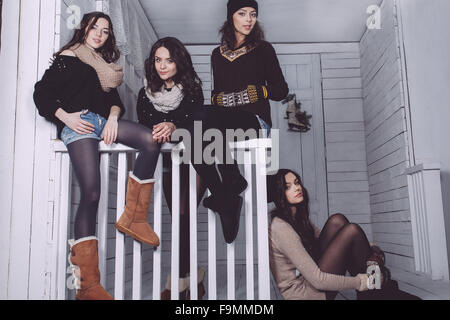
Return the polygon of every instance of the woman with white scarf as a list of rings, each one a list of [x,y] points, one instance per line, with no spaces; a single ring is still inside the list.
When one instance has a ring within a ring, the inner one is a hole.
[[[168,37],[159,40],[154,44],[145,65],[146,75],[145,86],[141,90],[138,97],[137,108],[138,119],[140,123],[153,130],[154,140],[161,144],[170,141],[173,133],[176,129],[183,128],[192,133],[194,120],[201,120],[202,109],[204,100],[202,89],[202,83],[195,71],[190,55],[182,43],[176,38]],[[182,164],[180,170],[181,179],[180,212],[180,280],[179,284],[180,299],[189,299],[190,268],[189,217],[189,164]],[[170,154],[164,154],[164,171],[163,188],[168,205],[171,211],[171,159]],[[205,292],[202,281],[204,276],[204,270],[198,269],[198,295],[201,300]],[[206,190],[205,186],[197,175],[197,199],[199,204]],[[161,295],[161,299],[169,300],[171,295],[170,288],[171,278],[169,274],[165,288]]]

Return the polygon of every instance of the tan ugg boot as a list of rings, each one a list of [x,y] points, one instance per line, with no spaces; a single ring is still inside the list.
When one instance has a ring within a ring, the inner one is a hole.
[[[155,180],[153,179],[142,181],[140,180],[132,174],[129,176],[125,209],[119,220],[116,222],[115,226],[119,231],[129,235],[138,241],[148,244],[155,247],[159,247],[160,240],[152,228],[148,223],[147,219],[151,196]]]
[[[77,300],[114,300],[112,296],[106,291],[100,283],[100,273],[98,267],[98,241],[96,237],[89,237],[76,240],[69,240],[70,251],[69,258],[69,269],[72,274],[71,283],[77,290],[76,297]]]

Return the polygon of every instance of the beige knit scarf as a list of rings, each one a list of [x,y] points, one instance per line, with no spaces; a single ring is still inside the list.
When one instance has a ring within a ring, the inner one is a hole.
[[[97,73],[100,83],[102,87],[103,91],[108,92],[117,87],[121,85],[123,81],[123,71],[122,67],[114,63],[107,63],[100,54],[91,49],[84,44],[78,44],[70,48],[81,61],[89,65],[94,68]]]

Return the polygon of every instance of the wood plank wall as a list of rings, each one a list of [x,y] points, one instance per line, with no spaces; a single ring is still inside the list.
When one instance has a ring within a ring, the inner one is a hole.
[[[326,143],[329,211],[330,215],[337,213],[344,213],[350,222],[359,223],[370,240],[373,237],[370,222],[369,189],[367,167],[365,133],[363,114],[361,67],[359,48],[350,51],[337,53],[325,53],[321,54]]]
[[[0,153],[1,165],[0,172],[1,180],[0,209],[2,213],[0,217],[0,299],[5,300],[9,298],[8,294],[10,279],[9,272],[10,268],[11,250],[13,246],[11,242],[11,223],[13,219],[12,203],[14,178],[15,140],[17,100],[16,94],[9,94],[17,91],[18,81],[19,46],[20,26],[20,3],[8,1],[3,4],[3,15],[2,19],[3,29],[1,37],[3,41],[3,47],[1,51],[0,67],[4,78],[0,87],[0,103],[4,108],[1,123],[1,134],[0,142],[2,146]],[[7,47],[4,43],[11,44]],[[8,25],[8,29],[4,28]]]
[[[371,217],[374,241],[386,252],[388,264],[407,270],[414,270],[412,235],[410,219],[407,179],[404,171],[408,164],[408,148],[402,73],[399,46],[398,30],[394,4],[394,0],[385,0],[381,7],[382,30],[368,30],[364,35],[361,41],[361,58],[363,83],[364,107],[364,120],[366,131],[367,157],[369,178]]]

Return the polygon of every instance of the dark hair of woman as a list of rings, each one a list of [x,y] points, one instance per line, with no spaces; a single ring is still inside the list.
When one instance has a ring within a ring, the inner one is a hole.
[[[183,93],[186,95],[199,96],[202,90],[202,82],[201,80],[195,71],[190,54],[182,43],[178,39],[171,37],[167,37],[159,40],[153,45],[149,56],[145,63],[146,78],[151,91],[156,92],[160,91],[164,83],[158,74],[155,65],[155,55],[157,50],[162,47],[166,48],[169,51],[171,59],[176,63],[177,71],[176,75],[171,79],[177,84],[181,84],[183,88]]]
[[[64,51],[69,49],[75,45],[84,43],[88,34],[90,30],[92,30],[99,19],[103,18],[107,20],[109,24],[109,35],[107,40],[103,46],[96,51],[101,54],[104,60],[109,63],[113,63],[117,61],[120,57],[120,52],[117,47],[111,18],[106,14],[102,12],[92,12],[84,15],[80,23],[80,27],[76,29],[74,34],[71,40],[54,55],[55,56],[60,55]]]
[[[227,19],[221,28],[220,27],[219,33],[221,36],[221,43],[231,50],[235,49],[237,40],[235,34],[235,28],[232,16],[231,18]],[[247,36],[245,42],[247,46],[253,47],[257,45],[265,39],[264,32],[259,22],[257,21],[251,33]]]
[[[272,212],[272,218],[278,217],[291,225],[293,229],[297,232],[305,248],[313,259],[318,258],[318,248],[316,245],[314,230],[309,218],[309,197],[307,189],[303,185],[300,176],[296,173],[290,170],[280,169],[275,177],[275,185],[273,189],[274,193],[274,202],[276,207]],[[290,173],[294,174],[301,186],[304,200],[300,203],[295,205],[296,209],[296,215],[292,214],[292,206],[288,201],[286,197],[286,189],[287,189],[285,176]]]

